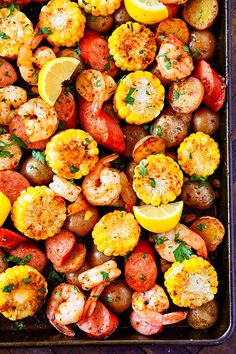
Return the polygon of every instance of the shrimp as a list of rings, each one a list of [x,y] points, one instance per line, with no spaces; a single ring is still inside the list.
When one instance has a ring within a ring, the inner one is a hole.
[[[122,189],[121,182],[120,174],[117,170],[109,168],[109,163],[117,158],[118,156],[117,154],[114,154],[101,158],[97,163],[95,167],[85,178],[82,184],[82,191],[88,202],[93,205],[113,205],[119,198]]]
[[[194,68],[193,61],[191,57],[188,53],[187,47],[178,39],[172,35],[168,35],[166,39],[165,38],[160,47],[159,52],[156,58],[158,64],[158,68],[160,72],[162,77],[167,80],[175,81],[186,77],[190,75]]]
[[[188,246],[194,248],[197,252],[198,256],[205,258],[207,257],[208,253],[205,241],[196,233],[184,225],[179,223],[176,227],[167,232],[160,233],[155,235],[154,237],[156,240],[155,248],[161,257],[170,262],[175,262],[176,260],[174,255],[174,251],[179,245],[178,241],[182,241]]]
[[[44,34],[36,35],[34,34],[20,47],[17,59],[17,64],[19,68],[20,73],[23,79],[31,85],[36,87],[38,84],[38,74],[39,70],[48,60],[56,58],[56,56],[52,49],[44,46],[38,49],[35,54],[35,58],[33,52],[40,43],[44,37]],[[34,63],[40,67],[38,68],[34,68]]]
[[[167,296],[163,288],[156,284],[152,288],[147,291],[143,292],[134,292],[132,296],[132,307],[134,311],[138,314],[143,321],[148,323],[152,325],[160,325],[160,326],[173,323],[178,322],[186,318],[188,312],[180,312],[182,311],[167,314],[163,314],[169,307],[169,301]]]
[[[10,134],[2,134],[0,137],[0,171],[14,169],[18,164],[21,158],[22,154],[21,148],[16,143],[12,141],[12,138]]]
[[[57,330],[65,335],[69,336],[73,336],[76,334],[67,326],[79,321],[82,315],[86,299],[84,294],[74,285],[63,283],[56,287],[53,291],[51,296],[47,304],[46,314],[49,321]]]
[[[19,108],[21,105],[27,101],[27,93],[23,88],[16,86],[10,85],[3,88],[0,88],[0,124],[7,125],[8,125],[13,116],[11,109],[12,107],[15,109]]]
[[[120,195],[124,202],[125,206],[125,210],[128,212],[133,212],[133,208],[137,203],[137,198],[136,194],[133,189],[131,183],[124,172],[120,172],[121,187],[121,191]]]
[[[26,133],[30,142],[37,142],[41,140],[44,140],[52,136],[56,130],[58,125],[58,121],[57,114],[54,108],[50,106],[46,103],[40,98],[33,98],[27,102],[20,106],[20,107],[17,111],[18,116],[21,118],[25,127]]]

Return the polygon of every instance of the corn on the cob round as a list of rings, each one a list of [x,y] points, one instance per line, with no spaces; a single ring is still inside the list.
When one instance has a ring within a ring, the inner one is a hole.
[[[78,3],[81,8],[83,8],[86,13],[90,13],[94,16],[106,16],[110,14],[114,13],[115,10],[119,8],[122,0],[78,0]]]
[[[155,58],[157,47],[154,33],[144,25],[140,24],[136,22],[128,22],[116,28],[108,40],[109,47],[110,53],[115,61],[116,66],[117,66],[123,70],[133,71],[138,70],[145,70],[149,64],[151,64]]]
[[[86,20],[79,7],[76,3],[69,0],[50,0],[47,5],[42,8],[39,17],[39,22],[38,24],[39,28],[46,28],[51,33],[46,34],[47,39],[52,45],[59,46],[63,46],[72,47],[83,37],[85,25]]]
[[[17,57],[20,46],[34,33],[33,26],[31,22],[24,13],[20,11],[15,8],[12,12],[7,8],[2,8],[0,11],[0,34],[1,32],[0,41],[0,56],[7,57],[11,59],[15,59]]]
[[[9,134],[2,134],[0,138],[0,146],[2,154],[0,157],[0,171],[5,170],[13,169],[17,167],[22,156],[22,152],[20,147],[13,141],[11,135]],[[2,153],[6,152],[5,153],[5,154]]]
[[[176,262],[168,269],[164,275],[165,281],[165,285],[170,296],[172,300],[177,306],[184,307],[188,307],[193,308],[198,307],[212,300],[217,292],[217,288],[218,284],[217,274],[213,266],[207,261],[200,257],[193,255],[189,260],[185,259],[182,263]]]
[[[87,175],[95,166],[95,165],[98,160],[98,152],[97,144],[90,134],[82,130],[76,129],[69,129],[59,133],[53,137],[46,147],[45,154],[46,152],[46,159],[49,165],[52,169],[54,173],[58,175],[67,179],[79,179],[83,176]]]
[[[46,296],[48,291],[47,288],[47,284],[44,277],[34,268],[25,264],[20,266],[15,266],[11,268],[8,268],[5,272],[0,275],[0,312],[6,317],[13,321],[35,315],[36,313],[41,307],[44,302]]]
[[[11,217],[15,227],[26,236],[38,240],[43,240],[53,236],[59,232],[66,218],[66,208],[65,201],[59,196],[55,194],[52,190],[45,186],[39,186],[35,187],[29,187],[21,193],[21,194],[14,203],[12,208]]]
[[[152,120],[159,115],[164,105],[164,98],[165,92],[164,88],[161,84],[160,80],[153,75],[149,72],[145,71],[138,71],[129,74],[121,80],[116,91],[114,98],[114,107],[117,112],[120,118],[125,119],[127,123],[140,125],[148,122]]]
[[[115,256],[124,256],[135,247],[138,242],[140,234],[140,227],[137,221],[131,213],[126,213],[125,211],[121,211],[115,210],[114,212],[104,215],[98,222],[94,227],[92,234],[94,240],[94,244],[97,246],[98,250],[108,256],[114,255]]]
[[[158,207],[161,203],[166,204],[170,202],[175,200],[177,196],[181,193],[181,188],[183,184],[183,174],[178,165],[173,159],[169,157],[162,154],[156,155],[151,155],[146,158],[148,159],[141,160],[138,166],[135,167],[134,174],[133,183],[133,187],[137,195],[144,203],[153,205]]]
[[[178,162],[181,167],[183,171],[191,176],[195,174],[201,177],[205,177],[210,175],[214,173],[220,162],[220,151],[218,147],[218,143],[213,140],[209,135],[202,132],[196,132],[198,133],[193,133],[186,138],[184,140],[180,145],[178,151]]]

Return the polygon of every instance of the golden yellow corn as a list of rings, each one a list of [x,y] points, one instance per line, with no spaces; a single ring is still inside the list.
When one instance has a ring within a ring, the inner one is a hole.
[[[114,11],[120,7],[121,3],[122,0],[78,0],[78,3],[81,8],[83,8],[86,13],[90,13],[94,16],[106,16],[110,14],[114,13]]]

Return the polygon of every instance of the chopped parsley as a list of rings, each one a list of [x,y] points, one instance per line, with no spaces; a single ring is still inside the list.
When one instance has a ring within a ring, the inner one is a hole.
[[[179,91],[178,90],[174,90],[174,99],[177,99],[175,100],[179,99]]]
[[[27,147],[27,146],[22,139],[21,139],[13,134],[12,135],[11,140],[21,147],[26,149]]]
[[[145,280],[146,278],[147,277],[143,274],[141,274],[140,277],[141,280]]]
[[[0,32],[0,39],[8,39],[11,37],[9,36],[4,32]]]
[[[42,27],[44,28],[40,28],[39,31],[34,35],[37,36],[43,34],[49,35],[53,34],[53,33],[49,27]]]
[[[114,301],[113,300],[111,297],[107,296],[105,299],[105,301],[110,302],[110,303]]]
[[[135,99],[136,98],[132,97],[132,95],[136,90],[137,89],[133,87],[131,88],[130,88],[127,95],[125,99],[126,103],[129,104],[133,105],[135,101]]]
[[[15,321],[15,324],[18,329],[21,330],[25,329],[25,327],[24,323],[19,321]]]
[[[156,187],[156,181],[154,177],[150,177],[149,179],[151,182],[151,187],[154,188]]]
[[[4,128],[0,127],[0,135],[6,133],[8,131]]]
[[[208,176],[204,177],[199,176],[195,174],[193,174],[190,178],[190,182],[196,182],[196,181],[200,183],[198,183],[199,187],[200,187],[204,186],[207,180]]]
[[[173,252],[174,256],[176,261],[181,263],[184,259],[190,259],[190,258],[192,254],[192,250],[185,245],[182,241],[176,241],[178,242],[178,246],[177,247]]]
[[[196,226],[197,230],[201,231],[201,232],[207,228],[207,225],[203,224],[199,224],[198,226],[197,224],[197,228]]]
[[[30,254],[28,255],[23,259],[19,257],[15,256],[5,256],[4,255],[3,260],[8,262],[12,262],[19,265],[24,265],[30,261],[32,257],[32,255]]]
[[[7,18],[13,15],[14,11],[14,9],[20,10],[20,6],[16,4],[10,4],[9,9],[8,7],[9,11],[9,15],[8,13]]]
[[[32,150],[32,157],[39,161],[42,165],[43,164],[45,163],[45,153],[41,151]]]
[[[166,37],[165,35],[159,35],[158,38],[163,41]]]
[[[70,165],[70,170],[72,174],[74,174],[79,171],[80,168],[75,167],[74,165]]]
[[[168,62],[165,66],[167,70],[170,70],[171,68],[171,62]]]
[[[103,275],[103,280],[109,280],[109,274],[107,272],[101,271],[102,277]]]
[[[6,286],[2,289],[2,292],[6,292],[10,293],[13,289],[14,288],[14,284],[10,284]]]
[[[144,178],[147,172],[146,167],[144,165],[143,161],[141,161],[140,166],[140,173],[142,177],[143,178]]]
[[[66,121],[64,120],[62,120],[59,122],[58,129],[60,131],[64,129],[66,125]]]
[[[183,45],[182,47],[185,52],[190,55],[191,55],[190,52],[189,47],[187,45]]]
[[[24,278],[22,279],[24,283],[30,283],[31,282],[31,278]]]
[[[161,126],[157,125],[157,131],[156,135],[160,137],[161,137],[163,133],[162,130]]]
[[[154,239],[156,245],[163,244],[166,240],[161,236],[162,237],[155,236]]]
[[[142,256],[143,259],[146,259],[147,254],[145,252]]]

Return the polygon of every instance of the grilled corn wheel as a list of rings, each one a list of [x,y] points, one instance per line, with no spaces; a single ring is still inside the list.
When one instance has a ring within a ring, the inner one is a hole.
[[[95,165],[98,160],[98,152],[97,144],[90,134],[82,130],[76,129],[69,129],[59,133],[53,137],[46,147],[45,154],[46,152],[46,159],[49,165],[52,169],[54,173],[58,175],[67,179],[79,179],[83,176],[87,175],[95,166]]]
[[[15,266],[11,268],[8,268],[5,272],[0,275],[0,312],[6,317],[13,321],[35,315],[37,311],[41,308],[42,304],[43,304],[48,291],[47,288],[47,284],[44,277],[34,268],[25,264],[24,266]]]
[[[65,201],[59,196],[55,194],[52,190],[45,186],[38,186],[34,187],[29,187],[21,193],[21,194],[14,203],[12,210],[11,217],[15,227],[27,237],[37,240],[43,240],[53,236],[59,232],[66,218],[66,208]]]
[[[164,88],[161,84],[160,80],[153,75],[149,72],[145,71],[138,71],[129,74],[124,78],[123,78],[119,84],[114,97],[114,107],[117,112],[120,118],[125,119],[127,123],[140,125],[148,122],[152,120],[159,115],[164,105],[164,100],[165,92]]]
[[[6,153],[5,157],[4,155],[0,156],[0,171],[4,170],[13,169],[17,167],[22,156],[22,152],[20,147],[16,143],[12,141],[12,139],[11,135],[7,133],[8,134],[2,134],[0,138],[0,150],[1,152],[5,152]]]
[[[164,275],[165,281],[165,285],[170,296],[174,304],[181,307],[188,307],[193,308],[198,307],[212,300],[217,292],[218,283],[217,274],[213,266],[207,261],[200,257],[193,255],[189,260],[185,259],[182,263],[176,262],[168,269]]]
[[[78,0],[78,3],[81,8],[83,8],[86,13],[90,13],[94,16],[106,16],[115,12],[115,10],[119,8],[122,0]]]
[[[46,34],[47,41],[55,46],[61,46],[72,47],[83,37],[85,25],[86,20],[79,7],[76,3],[69,0],[50,0],[41,10],[39,17],[39,21],[38,28],[47,28],[52,34]]]
[[[144,203],[153,205],[158,207],[161,203],[166,204],[175,200],[177,196],[181,193],[181,188],[183,184],[183,174],[178,165],[173,159],[169,157],[162,154],[156,155],[151,155],[146,158],[148,159],[141,160],[138,166],[135,167],[134,174],[133,183],[133,187],[137,195]]]
[[[154,33],[144,25],[140,24],[136,22],[128,22],[116,28],[108,40],[109,47],[110,53],[115,61],[116,66],[117,66],[123,70],[133,71],[140,70],[145,70],[149,64],[153,63],[157,49],[155,37]]]
[[[180,144],[178,151],[178,162],[184,172],[191,176],[195,174],[201,177],[205,177],[213,174],[220,162],[220,151],[218,147],[218,143],[213,140],[209,135],[202,132],[198,132],[190,135]]]
[[[0,11],[0,56],[9,58],[14,59],[17,57],[19,49],[22,44],[26,42],[26,40],[32,36],[34,32],[32,23],[31,22],[24,13],[20,11],[15,8],[12,12],[6,8],[2,8]]]
[[[121,211],[115,210],[114,212],[104,215],[97,223],[94,227],[92,234],[93,239],[95,244],[100,252],[102,252],[107,256],[124,256],[134,248],[138,242],[140,234],[140,227],[137,221],[131,213],[126,213],[125,211]]]

